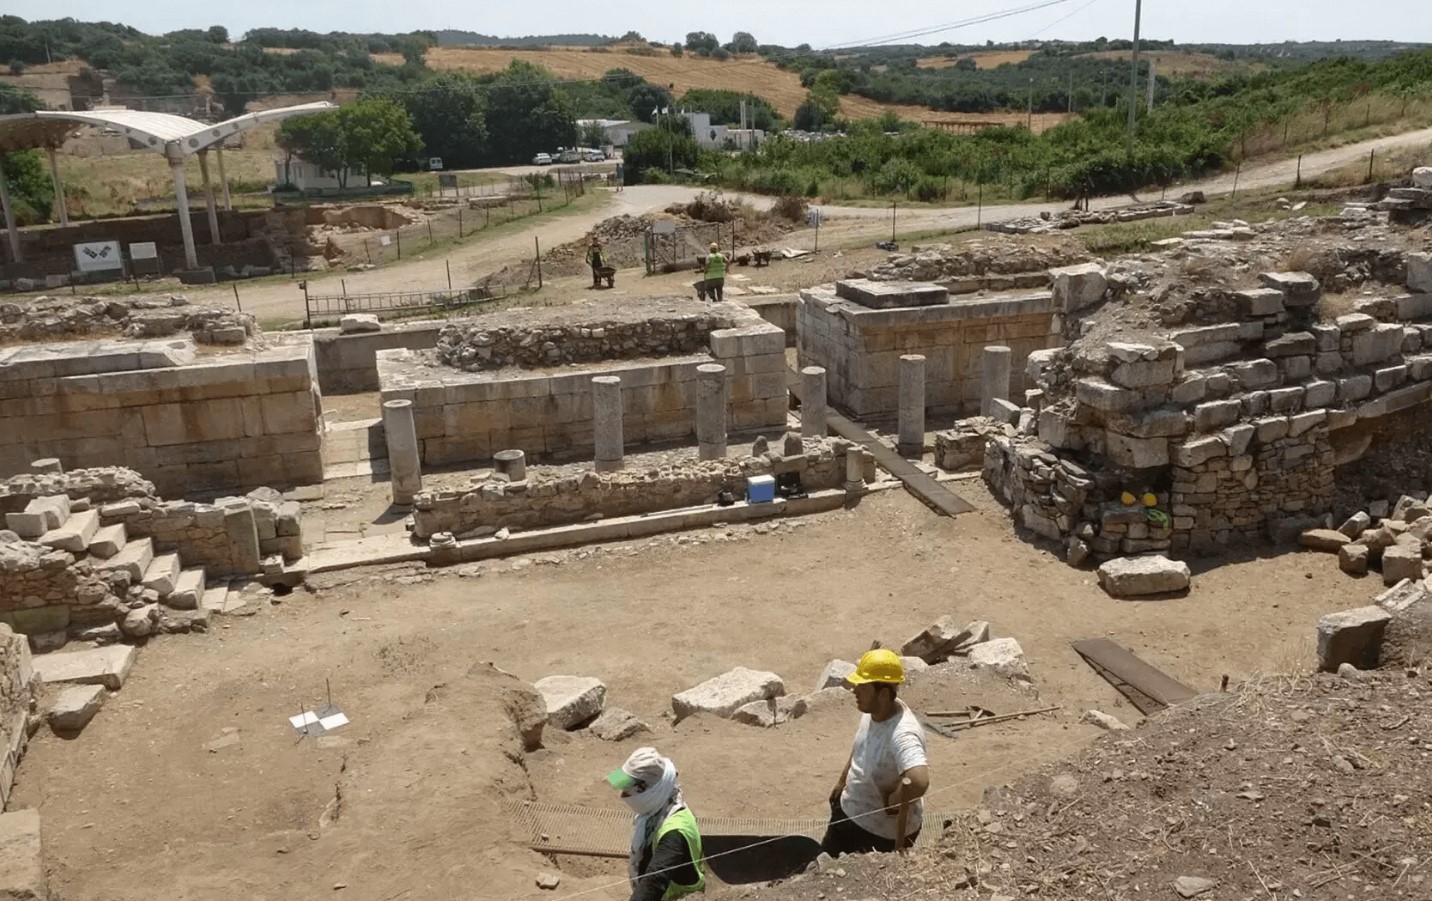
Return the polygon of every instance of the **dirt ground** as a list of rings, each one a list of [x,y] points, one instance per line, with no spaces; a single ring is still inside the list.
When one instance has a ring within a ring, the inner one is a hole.
[[[1058,714],[973,730],[955,741],[932,735],[932,808],[969,807],[985,790],[1079,750],[1099,733],[1077,720],[1091,706],[1133,722],[1138,715],[1068,647],[1072,640],[1107,635],[1196,688],[1307,663],[1317,615],[1366,602],[1376,588],[1302,554],[1234,560],[1198,575],[1185,599],[1136,604],[1108,599],[1088,572],[1073,570],[1014,536],[1006,514],[976,481],[958,486],[979,510],[953,520],[938,517],[900,490],[873,494],[856,508],[784,525],[724,529],[436,571],[408,568],[348,571],[314,578],[316,592],[289,595],[251,617],[220,619],[209,633],[151,640],[126,686],[76,741],[38,734],[21,766],[12,805],[40,808],[53,888],[67,901],[150,899],[156,888],[171,899],[275,899],[331,895],[376,901],[425,898],[625,897],[619,862],[563,858],[560,891],[541,894],[532,877],[554,865],[517,844],[521,836],[496,803],[505,797],[612,806],[600,778],[637,745],[652,742],[679,762],[688,799],[698,814],[815,818],[846,754],[857,714],[838,705],[770,730],[700,718],[669,724],[670,694],[739,665],[778,672],[792,693],[807,692],[830,657],[853,659],[875,638],[896,645],[942,614],[990,620],[996,635],[1018,637],[1031,663],[1033,691],[966,678],[910,691],[916,704],[955,709],[978,702],[999,712],[1062,704]],[[490,696],[462,675],[487,660],[529,682],[554,673],[598,676],[609,685],[607,704],[635,712],[653,731],[618,744],[548,731],[544,748],[522,757],[499,745]],[[353,725],[321,741],[296,739],[285,718],[326,700],[328,686]]]

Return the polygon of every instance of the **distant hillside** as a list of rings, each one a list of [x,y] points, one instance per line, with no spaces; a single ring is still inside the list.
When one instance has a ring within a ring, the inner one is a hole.
[[[1351,57],[1365,61],[1377,61],[1403,52],[1427,49],[1432,44],[1415,42],[1339,40],[1332,42],[1291,42],[1260,44],[1194,44],[1180,45],[1180,49],[1211,54],[1226,59],[1261,61],[1283,61],[1301,63],[1339,56]]]
[[[613,43],[615,38],[594,34],[560,34],[517,37],[501,37],[468,31],[454,30],[439,30],[427,32],[435,37],[439,46],[525,47],[550,46],[573,46],[577,47],[598,46]]]

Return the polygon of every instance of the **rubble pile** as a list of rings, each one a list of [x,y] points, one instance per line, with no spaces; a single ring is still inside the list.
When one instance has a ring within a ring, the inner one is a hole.
[[[1421,583],[1429,572],[1428,558],[1432,558],[1432,507],[1424,491],[1400,498],[1389,512],[1387,502],[1383,501],[1349,517],[1337,529],[1323,528],[1307,530],[1301,536],[1302,546],[1311,550],[1337,554],[1340,568],[1351,575],[1365,575],[1371,570],[1380,572],[1385,585],[1393,586],[1405,580]]]
[[[850,278],[869,278],[873,280],[935,282],[953,293],[966,293],[984,288],[997,290],[1024,287],[1045,287],[1048,282],[1046,272],[1051,268],[1085,262],[1091,258],[1083,246],[1072,240],[1037,243],[996,238],[990,238],[953,246],[948,244],[914,245],[911,253],[896,253],[868,271],[851,273]]]
[[[1074,209],[987,223],[986,230],[1011,234],[1048,234],[1088,225],[1102,225],[1192,214],[1194,210],[1192,204],[1176,201],[1161,201],[1152,203],[1108,210],[1088,210]]]
[[[260,330],[254,316],[232,310],[194,306],[183,296],[170,295],[165,297],[104,298],[98,297],[40,297],[25,305],[10,303],[0,304],[0,343],[39,342],[99,336],[118,336],[128,338],[161,338],[187,332],[200,344],[238,345],[260,336]]]

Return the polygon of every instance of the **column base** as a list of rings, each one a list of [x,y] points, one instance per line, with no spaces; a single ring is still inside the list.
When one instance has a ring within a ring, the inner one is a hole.
[[[898,453],[904,457],[916,459],[922,458],[924,453],[924,447],[923,442],[919,444],[914,444],[898,443],[896,448]]]
[[[597,460],[594,463],[595,470],[602,473],[607,472],[616,472],[624,469],[624,460],[609,461]]]
[[[721,460],[726,458],[728,453],[728,449],[726,444],[718,445],[700,445],[698,451],[698,459],[702,461],[715,460]]]
[[[862,495],[868,492],[868,487],[864,481],[858,482],[846,482],[841,486],[847,495],[856,496]]]

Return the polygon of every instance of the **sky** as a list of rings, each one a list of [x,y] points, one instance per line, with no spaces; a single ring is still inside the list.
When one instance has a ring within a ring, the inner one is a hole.
[[[251,0],[222,4],[175,0],[4,0],[3,11],[29,20],[64,18],[116,21],[152,33],[223,24],[235,37],[254,27],[302,28],[316,31],[391,32],[449,28],[505,36],[590,32],[616,36],[634,29],[649,39],[668,42],[696,30],[712,31],[724,41],[735,31],[750,31],[760,42],[794,46],[806,42],[817,48],[872,43],[899,33],[950,25],[981,16],[1029,7],[1052,0],[970,0],[941,4],[923,0],[565,0],[532,3],[509,0],[384,0]],[[1432,15],[1427,15],[1428,0],[1150,0],[1143,4],[1143,35],[1182,42],[1257,43],[1293,40],[1377,39],[1432,43]],[[1071,40],[1130,37],[1135,0],[1062,0],[1046,8],[916,38],[908,43],[977,43],[1059,38]]]

